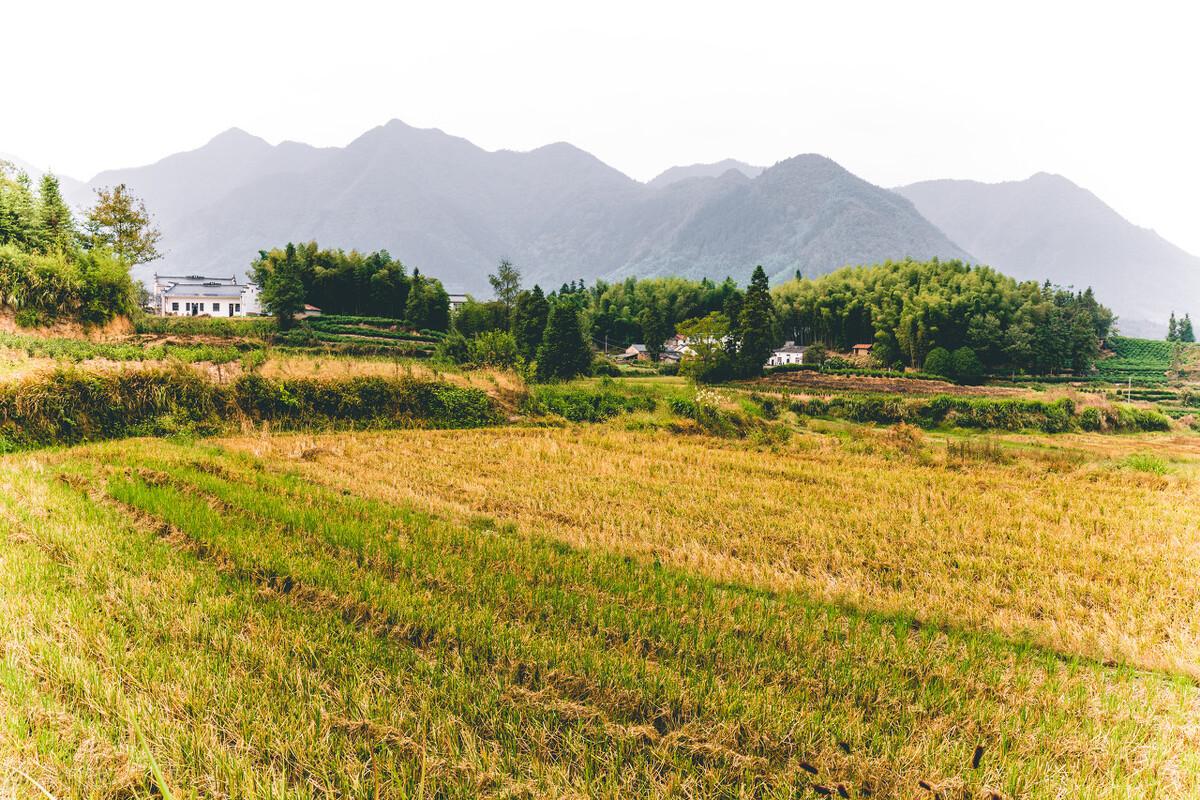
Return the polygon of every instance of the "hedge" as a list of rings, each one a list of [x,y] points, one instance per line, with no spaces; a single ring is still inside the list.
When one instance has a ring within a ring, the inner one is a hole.
[[[167,435],[183,432],[204,434],[220,432],[241,421],[270,422],[275,428],[436,427],[475,427],[495,423],[500,418],[491,399],[484,391],[457,387],[434,379],[358,377],[337,381],[309,379],[270,380],[257,375],[245,375],[230,384],[219,384],[185,368],[104,373],[65,370],[0,386],[0,449],[66,444],[137,435]]]
[[[1076,413],[1076,405],[1069,397],[1050,402],[1040,400],[975,398],[940,395],[929,398],[908,398],[891,395],[858,394],[796,400],[789,407],[797,414],[840,418],[860,422],[896,423],[903,422],[929,427],[942,424],[971,428],[1009,430],[1036,430],[1048,433],[1059,433],[1074,430],[1115,431],[1161,431],[1170,429],[1170,420],[1159,412],[1121,405],[1103,408],[1088,408]]]

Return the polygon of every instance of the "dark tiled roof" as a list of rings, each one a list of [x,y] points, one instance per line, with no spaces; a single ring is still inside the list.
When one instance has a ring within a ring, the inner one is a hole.
[[[246,287],[235,285],[205,283],[207,284],[175,284],[164,290],[163,295],[175,297],[203,297],[226,298],[241,298]]]

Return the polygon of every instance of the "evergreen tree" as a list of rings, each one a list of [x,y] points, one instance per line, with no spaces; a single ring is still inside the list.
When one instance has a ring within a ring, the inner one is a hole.
[[[532,290],[523,291],[518,295],[513,309],[511,330],[520,353],[526,361],[532,362],[535,358],[548,322],[549,305],[540,287],[536,284]]]
[[[427,279],[420,273],[419,269],[414,269],[410,282],[409,291],[404,316],[405,324],[410,327],[416,329],[427,327],[425,323],[430,313],[429,302],[429,295],[426,290]]]
[[[560,379],[566,380],[589,371],[593,354],[584,339],[577,312],[572,304],[561,302],[554,302],[549,311],[547,325],[537,354],[536,377],[539,382]]]
[[[0,162],[0,244],[12,244],[27,252],[40,250],[40,230],[37,223],[37,208],[29,176],[21,171],[12,180],[7,177],[6,162]]]
[[[1178,341],[1187,343],[1191,343],[1195,342],[1195,337],[1192,324],[1190,320],[1190,315],[1185,313],[1183,318],[1178,327]]]
[[[449,296],[439,279],[433,279],[426,284],[428,310],[425,328],[440,331],[447,331],[450,326],[450,307]]]
[[[42,246],[46,251],[64,253],[74,248],[76,243],[76,232],[71,212],[62,197],[58,179],[52,174],[46,173],[42,178],[40,185],[37,218]]]
[[[642,338],[646,348],[647,352],[653,361],[657,362],[662,352],[665,341],[675,331],[662,306],[656,298],[652,298],[639,316]]]
[[[737,358],[740,374],[744,377],[755,377],[761,375],[764,365],[772,353],[774,341],[775,314],[765,270],[757,265],[741,305],[738,328],[738,349]]]
[[[261,260],[262,266],[256,269],[256,281],[261,288],[261,298],[263,306],[276,317],[281,329],[287,329],[294,323],[295,315],[303,309],[305,302],[305,293],[296,247],[289,242],[282,258],[268,265],[265,258]]]
[[[1168,332],[1166,337],[1166,341],[1179,341],[1179,329],[1176,317],[1173,310],[1170,315],[1168,326]]]

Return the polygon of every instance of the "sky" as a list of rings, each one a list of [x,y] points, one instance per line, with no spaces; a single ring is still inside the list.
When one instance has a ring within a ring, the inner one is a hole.
[[[273,142],[290,139],[317,145],[342,145],[391,118],[460,135],[488,149],[525,149],[567,140],[635,178],[646,180],[670,166],[735,158],[765,166],[799,153],[820,152],[876,185],[893,186],[932,178],[1019,180],[1039,171],[1060,173],[1097,194],[1127,218],[1200,255],[1200,91],[1199,7],[1183,2],[839,2],[519,2],[239,2],[173,3],[124,0],[42,3],[3,0],[0,60],[7,78],[0,106],[0,151],[84,180],[104,169],[142,164],[197,146],[234,125]]]

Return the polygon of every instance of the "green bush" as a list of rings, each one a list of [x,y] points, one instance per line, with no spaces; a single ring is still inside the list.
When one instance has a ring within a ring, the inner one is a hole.
[[[514,336],[506,331],[489,331],[480,334],[471,340],[469,347],[471,362],[477,365],[508,369],[518,368],[524,364],[524,360],[520,354],[518,346]]]
[[[471,358],[471,350],[469,340],[455,329],[449,333],[435,348],[433,354],[436,359],[459,365],[470,363]]]
[[[924,362],[923,371],[930,374],[946,377],[951,377],[955,374],[952,355],[946,348],[940,347],[935,347],[928,354]]]
[[[657,407],[657,402],[653,397],[624,394],[603,384],[597,389],[572,387],[552,384],[534,387],[525,402],[525,412],[540,415],[553,414],[574,422],[600,422],[624,413],[639,411],[654,411]]]
[[[622,373],[619,367],[606,358],[598,356],[593,359],[591,370],[591,375],[599,377],[620,377]]]
[[[982,383],[984,375],[984,366],[975,351],[969,347],[964,346],[955,350],[952,355],[952,375],[959,383],[971,385]]]

